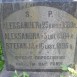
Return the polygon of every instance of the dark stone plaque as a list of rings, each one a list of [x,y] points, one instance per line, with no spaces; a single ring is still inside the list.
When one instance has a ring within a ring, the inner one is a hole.
[[[48,2],[42,3],[44,2],[38,2],[36,3],[4,3],[3,2],[1,12],[2,10],[1,27],[2,34],[3,40],[3,44],[4,52],[6,63],[7,70],[18,70],[35,71],[61,71],[61,65],[64,64],[68,65],[76,63],[75,62],[74,57],[76,49],[76,42],[77,28],[76,9],[76,3],[59,3],[55,2],[55,3]]]

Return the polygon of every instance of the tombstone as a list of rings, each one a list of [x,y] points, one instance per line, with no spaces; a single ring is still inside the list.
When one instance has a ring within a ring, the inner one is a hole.
[[[32,74],[31,77],[43,77],[41,76],[48,77],[59,77],[61,73],[59,73],[63,70],[61,70],[61,66],[62,64],[69,65],[74,64],[76,63],[76,59],[75,57],[77,53],[76,48],[76,43],[77,29],[76,31],[77,26],[76,9],[77,3],[71,2],[33,2],[35,3],[27,2],[23,3],[16,2],[18,3],[2,3],[1,8],[1,24],[0,28],[2,36],[3,47],[4,55],[6,63],[6,67],[7,71],[12,71],[16,70],[21,71],[26,71],[31,73]]]

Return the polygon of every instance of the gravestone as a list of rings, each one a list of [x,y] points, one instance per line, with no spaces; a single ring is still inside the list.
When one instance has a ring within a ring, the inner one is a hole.
[[[61,72],[61,65],[63,64],[68,65],[77,63],[74,55],[77,55],[74,53],[77,53],[76,50],[76,43],[77,29],[76,31],[77,25],[77,19],[75,15],[77,14],[76,9],[77,3],[67,2],[36,2],[32,3],[30,2],[26,2],[24,3],[3,3],[1,9],[1,25],[0,29],[2,34],[3,45],[4,55],[6,63],[6,69],[9,71],[17,70],[21,71],[36,72],[42,72],[40,76],[40,74],[38,76],[42,77],[44,74],[42,75],[43,71],[44,73],[47,72]],[[59,74],[56,74],[54,77],[59,76]],[[55,73],[49,75],[51,75],[51,76],[54,75]],[[46,77],[46,73],[45,76],[43,77]]]

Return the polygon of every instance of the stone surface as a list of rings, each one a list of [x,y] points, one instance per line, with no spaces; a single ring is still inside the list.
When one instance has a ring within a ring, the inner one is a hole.
[[[61,77],[59,76],[63,73],[57,72],[26,72],[28,73],[30,77]],[[12,77],[12,76],[14,72],[12,71],[6,71],[6,69],[5,69],[0,73],[0,77]],[[65,75],[65,74],[64,73],[64,75]]]
[[[62,3],[62,4],[60,3],[59,5],[56,3],[56,5],[54,6],[54,3],[53,2],[51,7],[55,7],[55,8],[58,7],[60,9],[64,10],[64,11],[66,11],[67,13],[70,13],[72,15],[76,17],[77,16],[77,13],[76,12],[77,12],[76,8],[75,8],[77,4],[74,3],[72,4],[72,3]],[[3,19],[5,19],[9,15],[14,12],[21,9],[23,7],[23,4],[22,5],[20,5],[16,3],[16,4],[8,4],[9,5],[6,4],[3,7],[4,12],[3,12]],[[60,77],[60,76],[62,73],[61,72],[28,72],[30,76],[30,77]],[[10,71],[6,71],[5,67],[4,70],[1,72],[0,77],[11,77],[11,76],[14,73]],[[75,54],[75,63],[77,63],[76,61],[77,61],[76,59],[76,54]],[[77,49],[75,50],[77,54]],[[10,9],[10,11],[7,10]],[[7,14],[6,14],[6,11],[7,11]],[[47,5],[49,5],[48,3]],[[7,8],[9,8],[7,9]],[[10,7],[9,7],[10,6]],[[70,6],[71,6],[71,7]],[[65,73],[64,74],[65,74]],[[68,75],[67,76],[68,76]]]

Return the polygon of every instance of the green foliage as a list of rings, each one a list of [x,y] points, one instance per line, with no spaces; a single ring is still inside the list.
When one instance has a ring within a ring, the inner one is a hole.
[[[68,71],[68,66],[66,65],[61,65],[61,69],[64,71]]]
[[[70,67],[73,67],[75,65],[69,66],[65,65],[61,65],[61,69],[64,71],[66,71],[70,73],[70,75],[74,75],[72,76],[77,77],[77,71]],[[62,74],[60,77],[64,77]]]
[[[3,56],[2,47],[1,40],[0,43],[0,70],[1,72],[4,67],[4,60]]]
[[[62,75],[60,75],[60,77],[65,77]]]
[[[0,70],[1,72],[4,67],[4,61],[0,61]]]
[[[29,74],[27,72],[23,72],[19,74],[18,73],[15,69],[14,75],[11,77],[29,77]]]

